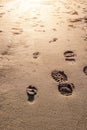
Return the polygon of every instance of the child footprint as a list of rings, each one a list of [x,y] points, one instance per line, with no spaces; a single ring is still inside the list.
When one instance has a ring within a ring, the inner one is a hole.
[[[36,94],[37,94],[37,90],[38,91],[36,87],[31,85],[30,85],[26,88],[26,92],[28,97],[28,101],[33,102]]]
[[[75,56],[77,55],[73,53],[75,52],[69,50],[64,52],[65,60],[68,61],[75,61]]]
[[[57,82],[61,82],[66,81],[68,80],[67,76],[64,72],[64,71],[53,70],[51,73],[52,78]]]
[[[40,53],[38,52],[34,52],[33,54],[33,58],[36,59],[37,59]]]

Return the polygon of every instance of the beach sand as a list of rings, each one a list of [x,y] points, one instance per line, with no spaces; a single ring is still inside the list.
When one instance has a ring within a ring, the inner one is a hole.
[[[87,130],[87,0],[37,0],[4,0],[0,0],[0,130]],[[71,94],[69,95],[62,94],[58,87],[62,82],[66,83],[73,84],[74,88]],[[59,77],[55,75],[54,71],[62,73],[62,79],[59,83]],[[26,91],[30,92],[34,99],[30,100],[28,93]],[[64,82],[64,75],[66,76]]]

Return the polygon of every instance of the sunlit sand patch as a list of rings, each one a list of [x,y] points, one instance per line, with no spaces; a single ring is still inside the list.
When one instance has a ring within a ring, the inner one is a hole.
[[[31,10],[36,9],[34,8],[38,9],[40,5],[38,4],[42,1],[44,0],[26,0],[28,1],[22,0],[15,0],[17,1],[8,2],[6,5],[6,7],[8,11],[13,10],[15,10],[15,13],[19,14],[23,14],[25,12],[30,9]],[[33,13],[33,12],[32,11],[32,13]]]

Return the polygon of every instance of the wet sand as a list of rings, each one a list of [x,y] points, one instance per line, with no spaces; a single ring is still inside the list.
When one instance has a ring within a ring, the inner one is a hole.
[[[33,0],[28,1],[20,0],[1,0],[0,3],[0,130],[87,130],[87,0],[74,0],[70,1],[64,0],[44,0],[37,2]]]

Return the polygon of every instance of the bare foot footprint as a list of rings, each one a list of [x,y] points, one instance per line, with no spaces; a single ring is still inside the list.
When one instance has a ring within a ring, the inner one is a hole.
[[[69,50],[64,52],[65,60],[68,61],[75,61],[75,56],[77,55],[73,53],[75,52]]]
[[[85,74],[86,76],[87,74],[87,67],[86,65],[83,69],[83,71]]]
[[[23,31],[23,29],[21,28],[12,28],[12,32],[14,35],[18,35],[22,33]]]
[[[73,83],[63,82],[59,84],[58,87],[59,92],[64,95],[68,96],[72,94],[73,92],[74,87],[75,88]]]
[[[49,43],[54,42],[55,42],[59,39],[58,38],[54,38],[50,41],[49,42]]]
[[[36,95],[38,90],[37,89],[35,86],[30,85],[30,87],[29,85],[26,89],[26,92],[28,97],[28,101],[32,102],[33,100],[34,102],[35,95]]]
[[[39,52],[35,52],[33,53],[33,57],[34,59],[38,58],[38,57],[40,53]]]
[[[55,70],[51,72],[51,75],[53,79],[57,82],[61,82],[66,81],[68,80],[67,75],[63,72],[65,71],[61,71]]]

